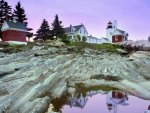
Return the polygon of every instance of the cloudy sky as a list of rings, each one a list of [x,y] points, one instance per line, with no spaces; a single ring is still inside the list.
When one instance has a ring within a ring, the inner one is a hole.
[[[130,34],[129,39],[133,40],[142,39],[147,39],[148,36],[150,36],[150,0],[20,0],[22,4],[22,5],[25,9],[28,18],[29,26],[33,28],[34,28],[34,32],[38,29],[43,19],[44,19],[48,20],[51,24],[54,19],[55,14],[58,14],[60,18],[63,22],[63,26],[66,27],[71,25],[69,24],[76,25],[83,23],[87,29],[90,35],[91,34],[99,38],[101,37],[105,37],[106,31],[106,26],[109,20],[117,20],[119,29],[125,30]],[[14,8],[16,3],[19,1],[17,0],[6,0],[9,4],[10,5]]]

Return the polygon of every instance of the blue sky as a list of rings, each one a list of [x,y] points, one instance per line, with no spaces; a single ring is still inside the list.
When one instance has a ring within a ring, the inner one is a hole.
[[[83,23],[87,29],[89,33],[100,38],[101,37],[105,37],[106,31],[106,26],[109,20],[117,20],[118,22],[118,27],[123,30],[127,31],[130,34],[129,39],[134,40],[143,39],[147,39],[147,38],[150,34],[150,0],[97,0],[46,0],[34,0],[36,1],[28,0],[20,0],[27,14],[29,25],[30,27],[34,28],[34,32],[38,29],[42,21],[42,19],[45,19],[49,21],[50,25],[54,19],[55,14],[58,14],[60,18],[63,22],[64,27],[70,26],[70,24],[75,25]],[[19,0],[6,0],[13,8],[18,1]]]

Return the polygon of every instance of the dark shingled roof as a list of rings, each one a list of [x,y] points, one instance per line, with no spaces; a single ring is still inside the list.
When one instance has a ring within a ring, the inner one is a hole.
[[[110,20],[108,24],[112,24],[112,22]]]
[[[75,30],[74,32],[77,32],[83,25],[78,25],[76,26],[71,26],[76,29]],[[70,33],[71,31],[71,27],[68,27],[64,28],[65,33]]]
[[[18,22],[14,23],[16,22],[6,20],[7,23],[10,28],[12,28],[22,30],[27,30],[27,29],[24,23]]]

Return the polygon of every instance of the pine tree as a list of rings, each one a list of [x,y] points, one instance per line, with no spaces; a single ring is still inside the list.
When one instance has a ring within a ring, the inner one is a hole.
[[[41,39],[45,40],[50,38],[50,28],[48,22],[48,20],[47,22],[44,18],[43,21],[40,27],[36,33],[37,33],[36,38],[37,39]]]
[[[33,36],[33,33],[29,32],[33,30],[33,29],[28,27],[27,17],[26,16],[24,8],[22,7],[20,1],[19,1],[15,7],[15,9],[13,13],[14,17],[18,17],[15,19],[19,22],[21,22],[25,24],[27,28],[28,32],[27,33],[27,37],[29,38]]]
[[[150,43],[150,37],[149,35],[148,40]]]
[[[56,36],[56,38],[62,38],[64,36],[64,32],[63,28],[61,24],[62,24],[62,21],[59,21],[59,18],[57,14],[55,17],[54,23],[53,21],[52,26],[52,37]]]
[[[11,6],[9,6],[7,2],[4,0],[0,0],[0,28],[1,30],[2,25],[5,20],[12,20],[13,16],[12,18],[12,10]],[[1,36],[2,38],[2,34],[0,30],[0,38]]]
[[[12,18],[12,10],[11,6],[9,6],[7,2],[3,0],[0,0],[0,27],[2,25],[5,20],[11,20]]]
[[[20,1],[19,1],[15,7],[15,9],[13,13],[15,17],[17,17],[16,21],[17,20],[19,22],[25,23],[26,27],[28,25],[26,16],[24,8],[22,7]]]
[[[12,20],[13,18],[12,14],[12,10],[11,5],[10,7],[6,1],[4,4],[5,13],[4,11],[5,19],[8,20]]]
[[[5,1],[4,0],[0,0],[0,27],[1,27],[4,21],[5,17],[4,18],[5,13],[4,15],[5,10],[4,12],[5,6],[4,8]]]
[[[1,0],[0,3],[0,39],[2,36],[1,28],[4,20],[4,9],[3,11],[4,7],[4,0]]]

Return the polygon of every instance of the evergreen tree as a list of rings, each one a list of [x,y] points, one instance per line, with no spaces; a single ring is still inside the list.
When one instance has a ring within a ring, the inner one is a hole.
[[[7,2],[4,0],[0,0],[0,29],[1,29],[3,22],[6,20],[12,20],[12,10],[11,6],[9,6]],[[1,32],[1,30],[0,31],[0,37],[2,37]]]
[[[64,36],[64,32],[63,28],[61,24],[62,24],[62,21],[59,21],[59,18],[57,14],[55,17],[54,23],[53,21],[52,26],[52,35],[53,37],[56,36],[56,38],[62,38]]]
[[[5,4],[4,0],[0,0],[0,39],[2,36],[1,28],[4,20],[4,2]]]
[[[43,21],[40,27],[36,33],[37,33],[36,38],[37,39],[41,39],[45,40],[50,38],[50,30],[49,26],[48,21],[47,22],[44,18]]]
[[[24,8],[22,7],[20,1],[19,1],[15,7],[15,9],[13,13],[14,17],[16,17],[16,20],[19,22],[25,23],[26,26],[28,31],[27,34],[28,39],[29,38],[33,36],[33,33],[29,32],[33,30],[33,29],[28,27],[27,17],[26,16]]]
[[[28,25],[26,16],[24,8],[22,7],[20,1],[19,1],[15,7],[15,9],[13,13],[15,17],[17,17],[16,21],[17,20],[19,22],[25,23],[26,27]]]
[[[149,35],[148,40],[150,43],[150,37]]]
[[[12,14],[12,10],[11,5],[10,7],[6,1],[4,4],[4,11],[5,19],[8,20],[12,20],[13,18]]]

